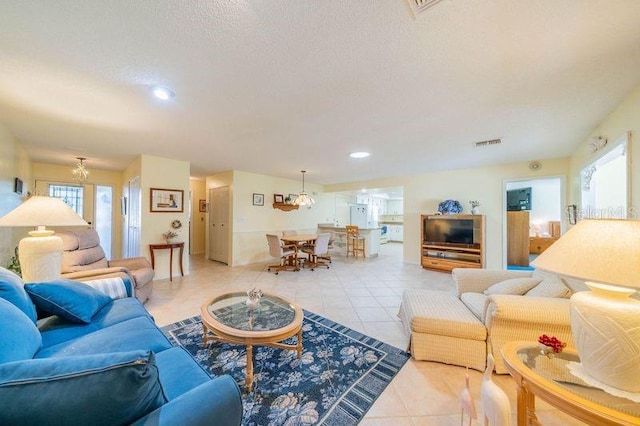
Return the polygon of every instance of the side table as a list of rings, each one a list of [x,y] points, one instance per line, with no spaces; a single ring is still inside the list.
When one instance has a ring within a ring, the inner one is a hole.
[[[572,375],[567,366],[570,362],[580,362],[579,357],[575,350],[568,349],[548,357],[542,354],[536,342],[509,342],[503,346],[502,353],[507,367],[517,386],[517,426],[530,425],[539,425],[535,412],[535,397],[537,396],[556,408],[588,424],[597,425],[640,425],[640,404],[625,398],[614,396],[587,384],[580,379]]]
[[[152,244],[149,245],[150,250],[151,264],[153,269],[155,269],[155,263],[154,250],[166,249],[170,249],[169,265],[170,281],[172,281],[173,252],[173,248],[179,248],[179,263],[181,276],[184,276],[183,269],[183,258],[184,242],[180,242],[178,243]]]

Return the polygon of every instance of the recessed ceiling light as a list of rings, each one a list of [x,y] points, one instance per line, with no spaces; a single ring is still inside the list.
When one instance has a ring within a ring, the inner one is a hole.
[[[171,90],[168,88],[160,86],[153,86],[152,89],[152,94],[157,98],[161,100],[166,101],[175,97],[175,93]]]
[[[349,156],[352,158],[357,158],[357,159],[369,157],[371,154],[368,152],[354,152],[349,154]]]

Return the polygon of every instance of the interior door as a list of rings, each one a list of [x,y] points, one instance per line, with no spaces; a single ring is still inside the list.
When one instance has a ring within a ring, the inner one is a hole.
[[[127,214],[127,249],[126,251],[127,257],[135,257],[140,256],[140,233],[141,211],[141,196],[140,181],[139,177],[135,177],[129,181],[129,204]]]
[[[507,259],[508,265],[521,266],[529,266],[529,238],[530,216],[529,211],[507,211],[507,226],[508,240]]]
[[[227,264],[229,263],[229,238],[230,226],[229,219],[230,215],[229,202],[229,186],[223,187],[209,189],[209,259]]]

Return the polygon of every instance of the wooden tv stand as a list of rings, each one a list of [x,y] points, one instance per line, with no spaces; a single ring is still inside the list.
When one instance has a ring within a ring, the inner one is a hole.
[[[484,215],[421,215],[421,266],[426,269],[448,272],[455,268],[484,268],[485,264],[484,246],[485,220]],[[425,231],[424,229],[425,219],[469,219],[474,220],[474,244],[438,244],[425,242]]]

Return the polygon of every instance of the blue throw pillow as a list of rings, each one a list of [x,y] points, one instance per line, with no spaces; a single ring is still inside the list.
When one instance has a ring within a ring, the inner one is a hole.
[[[13,362],[0,365],[0,424],[61,425],[77,424],[104,425],[129,424],[166,403],[154,355],[151,351],[134,351],[93,355],[47,358]]]
[[[27,359],[31,359],[41,347],[42,340],[40,332],[30,318],[27,317],[23,312],[10,302],[0,298],[0,364]]]
[[[93,316],[101,309],[108,304],[113,303],[113,299],[85,284],[70,280],[61,279],[53,281],[40,283],[26,284],[25,289],[35,304],[38,309],[60,317],[75,323],[90,323]]]
[[[0,298],[4,299],[12,303],[23,312],[35,323],[37,319],[35,308],[31,300],[24,289],[24,284],[21,278],[13,272],[1,267],[0,268]]]

